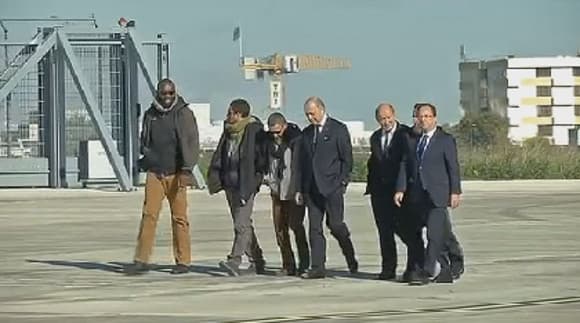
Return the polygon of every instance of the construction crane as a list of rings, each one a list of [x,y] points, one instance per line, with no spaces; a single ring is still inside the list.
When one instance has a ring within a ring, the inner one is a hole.
[[[245,80],[262,80],[267,73],[270,77],[270,103],[268,108],[271,110],[280,110],[284,104],[285,98],[283,75],[297,73],[303,71],[314,70],[351,69],[351,63],[350,59],[346,58],[316,55],[296,54],[285,55],[278,53],[261,58],[247,57],[243,56],[243,45],[240,27],[235,27],[233,35],[233,40],[239,42],[240,50],[240,66],[244,73]]]

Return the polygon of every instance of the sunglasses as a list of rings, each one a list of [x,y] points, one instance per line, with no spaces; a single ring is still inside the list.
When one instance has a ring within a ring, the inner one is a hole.
[[[167,95],[174,95],[175,93],[175,91],[163,91],[165,92],[160,92],[160,95],[164,96]]]

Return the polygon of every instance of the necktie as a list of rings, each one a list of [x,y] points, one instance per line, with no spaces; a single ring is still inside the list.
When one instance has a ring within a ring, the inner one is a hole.
[[[417,153],[417,159],[420,163],[422,161],[423,155],[427,142],[428,137],[427,135],[423,135],[420,140],[418,145],[416,153]]]
[[[383,144],[382,151],[385,156],[388,154],[389,140],[389,135],[391,131],[389,130],[390,131],[385,131],[383,132],[384,140]]]
[[[316,144],[320,134],[320,127],[319,125],[315,125],[314,127],[314,131],[313,142],[312,142],[314,150],[316,148]]]

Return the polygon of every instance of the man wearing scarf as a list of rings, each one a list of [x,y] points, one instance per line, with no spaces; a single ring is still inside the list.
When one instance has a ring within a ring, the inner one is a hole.
[[[268,119],[269,137],[266,145],[269,170],[266,178],[271,190],[273,220],[277,243],[280,249],[282,260],[282,271],[278,274],[291,276],[303,274],[310,267],[310,258],[307,240],[303,222],[305,214],[305,208],[303,204],[298,204],[295,199],[296,192],[300,190],[301,180],[299,153],[302,136],[302,132],[296,124],[287,122],[286,118],[280,113],[271,113]],[[293,231],[298,251],[299,263],[297,268],[289,235],[289,228]]]
[[[255,232],[251,219],[255,195],[259,190],[266,168],[263,143],[265,135],[262,124],[258,118],[250,115],[250,106],[246,100],[236,99],[231,102],[227,114],[224,130],[221,136],[216,150],[213,155],[208,171],[208,188],[211,195],[224,189],[234,224],[234,239],[232,249],[226,260],[219,263],[220,267],[225,270],[232,276],[239,276],[243,254],[247,255],[257,274],[263,274],[265,270],[265,262]]]
[[[191,253],[189,225],[187,213],[187,187],[192,186],[193,179],[192,170],[198,161],[199,153],[199,138],[196,120],[193,113],[188,107],[182,97],[177,95],[175,85],[170,79],[163,79],[158,83],[157,96],[148,110],[144,113],[141,137],[141,152],[143,156],[139,161],[139,169],[147,172],[144,203],[133,267],[128,267],[127,274],[140,274],[149,271],[149,262],[153,247],[157,222],[162,206],[163,200],[167,197],[170,205],[173,239],[173,251],[176,265],[172,271],[173,274],[188,273],[191,260]]]

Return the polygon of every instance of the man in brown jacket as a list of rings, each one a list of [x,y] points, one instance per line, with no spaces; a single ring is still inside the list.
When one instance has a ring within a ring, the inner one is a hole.
[[[141,152],[143,156],[139,161],[139,168],[147,173],[143,211],[133,265],[128,268],[127,274],[140,274],[149,271],[148,263],[152,252],[157,222],[161,209],[163,200],[167,197],[170,206],[173,238],[173,251],[176,265],[171,274],[182,274],[188,272],[191,259],[191,251],[189,225],[187,213],[187,187],[192,186],[193,180],[192,170],[197,163],[199,155],[199,138],[196,120],[193,113],[188,107],[182,97],[177,95],[175,85],[170,79],[163,79],[158,83],[157,96],[149,109],[144,113],[141,137]]]

